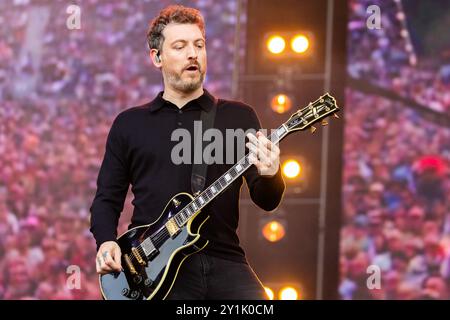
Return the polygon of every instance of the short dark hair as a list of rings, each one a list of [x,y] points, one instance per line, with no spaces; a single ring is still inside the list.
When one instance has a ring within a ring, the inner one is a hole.
[[[196,24],[200,29],[205,38],[205,29],[204,20],[199,10],[192,8],[185,7],[181,5],[172,5],[165,8],[160,12],[158,16],[153,19],[148,30],[147,35],[147,40],[149,49],[156,49],[159,51],[161,50],[164,39],[162,32],[169,23],[190,24]]]

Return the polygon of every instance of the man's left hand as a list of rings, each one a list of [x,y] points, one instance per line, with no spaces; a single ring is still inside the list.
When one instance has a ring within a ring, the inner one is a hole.
[[[256,136],[250,133],[246,135],[249,140],[246,145],[250,152],[249,157],[249,162],[255,165],[260,175],[270,177],[275,175],[279,169],[280,153],[279,147],[268,139],[266,137],[262,132],[258,131],[256,134]]]

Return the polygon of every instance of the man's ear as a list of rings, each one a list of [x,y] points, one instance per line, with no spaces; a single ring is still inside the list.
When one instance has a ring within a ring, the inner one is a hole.
[[[150,54],[150,56],[155,67],[160,68],[162,67],[160,52],[159,50],[155,49],[151,49]]]

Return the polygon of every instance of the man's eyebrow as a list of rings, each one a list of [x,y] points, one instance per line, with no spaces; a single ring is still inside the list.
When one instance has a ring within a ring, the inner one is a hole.
[[[179,42],[183,43],[187,43],[189,41],[182,39],[177,39],[173,41],[172,40],[171,45],[172,45]],[[194,41],[194,42],[198,42],[200,41],[205,42],[205,39],[203,38],[199,38],[195,40]]]

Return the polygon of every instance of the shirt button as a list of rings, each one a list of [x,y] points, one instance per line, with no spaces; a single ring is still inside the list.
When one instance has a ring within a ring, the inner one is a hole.
[[[182,125],[182,122],[180,122],[176,123],[180,126]]]
[[[177,112],[180,114],[184,113],[183,112],[181,109]]]

